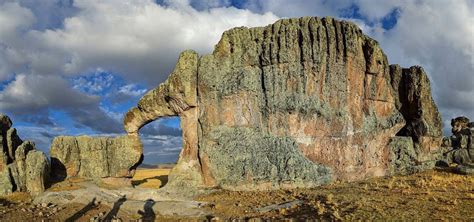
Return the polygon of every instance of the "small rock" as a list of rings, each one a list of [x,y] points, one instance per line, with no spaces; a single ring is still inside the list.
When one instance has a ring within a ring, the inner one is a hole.
[[[455,168],[455,172],[460,173],[458,174],[469,175],[473,175],[474,173],[474,165],[471,165],[465,164],[463,165],[459,165]]]
[[[42,217],[44,214],[44,213],[40,211],[38,214],[38,216]]]
[[[105,214],[105,212],[100,212],[98,215],[98,217],[103,217]]]
[[[49,203],[41,203],[41,207],[45,208],[49,206]]]
[[[22,208],[21,211],[25,212],[28,211],[24,208]]]
[[[286,214],[287,210],[284,208],[280,209],[279,210],[279,214],[282,215]]]

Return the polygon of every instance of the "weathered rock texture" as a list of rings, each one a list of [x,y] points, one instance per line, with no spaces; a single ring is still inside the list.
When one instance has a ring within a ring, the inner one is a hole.
[[[137,107],[130,110],[124,120],[125,129],[131,135],[136,135],[142,126],[158,118],[166,116],[181,116],[184,145],[177,165],[170,175],[170,186],[180,182],[201,186],[219,186],[230,189],[250,189],[306,186],[314,186],[334,179],[357,180],[369,177],[411,172],[431,160],[441,140],[441,118],[431,97],[429,79],[420,67],[405,69],[395,66],[389,66],[387,59],[376,41],[367,36],[353,23],[326,18],[315,18],[305,17],[298,19],[284,19],[266,27],[252,28],[235,28],[225,32],[212,54],[200,57],[193,51],[184,51],[167,81],[145,95],[139,102]]]
[[[462,116],[451,120],[452,132],[453,134],[449,137],[444,138],[443,145],[446,149],[444,153],[444,160],[449,163],[454,163],[464,165],[473,165],[470,167],[474,168],[474,137],[473,139],[474,131],[474,122],[470,122],[470,120],[466,117]]]
[[[50,166],[47,157],[43,152],[35,150],[35,143],[28,141],[22,141],[17,134],[15,128],[12,128],[12,122],[8,116],[0,114],[0,168],[0,195],[8,194],[17,191],[27,191],[34,195],[36,195],[44,191],[48,183]]]
[[[58,179],[63,179],[69,177],[102,178],[107,177],[129,177],[133,176],[135,167],[141,162],[142,154],[142,146],[137,136],[123,136],[114,138],[106,137],[97,137],[81,136],[77,137],[67,136],[54,137],[50,150],[52,168],[54,177],[60,177]]]

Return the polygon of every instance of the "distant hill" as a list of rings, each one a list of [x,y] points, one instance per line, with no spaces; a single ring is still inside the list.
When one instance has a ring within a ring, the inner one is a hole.
[[[138,168],[147,169],[170,169],[174,167],[175,165],[175,163],[167,163],[151,164],[144,163],[140,165],[139,164]]]

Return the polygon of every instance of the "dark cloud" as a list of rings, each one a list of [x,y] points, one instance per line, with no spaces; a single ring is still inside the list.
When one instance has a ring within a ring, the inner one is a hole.
[[[41,125],[41,121],[47,125],[54,125],[47,115],[49,108],[65,111],[73,119],[78,126],[83,127],[88,127],[102,133],[118,133],[123,131],[120,119],[113,118],[100,108],[100,97],[86,94],[77,91],[72,88],[67,81],[58,76],[22,75],[17,75],[15,79],[0,93],[0,111],[10,113],[26,121],[32,121]]]
[[[75,122],[79,128],[88,127],[98,132],[103,133],[123,133],[125,132],[122,125],[121,121],[113,118],[108,115],[102,110],[97,106],[88,107],[90,108],[85,107],[78,109],[66,109],[69,114]]]
[[[49,114],[47,110],[43,110],[37,112],[33,115],[26,113],[22,115],[15,115],[15,119],[19,121],[27,122],[31,124],[34,124],[38,126],[48,127],[52,127],[57,126],[57,124],[53,122],[49,116]]]

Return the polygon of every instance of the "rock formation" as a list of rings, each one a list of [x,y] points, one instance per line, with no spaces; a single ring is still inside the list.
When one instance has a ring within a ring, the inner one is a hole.
[[[138,105],[127,113],[124,119],[125,129],[130,136],[136,136],[140,128],[152,121],[164,116],[180,116],[183,133],[183,148],[177,165],[171,172],[169,186],[179,185],[212,187],[217,186],[233,190],[249,189],[314,186],[333,180],[358,180],[370,177],[414,172],[432,166],[441,141],[441,118],[431,96],[430,84],[427,76],[421,67],[402,68],[396,65],[390,66],[386,57],[376,41],[367,36],[353,23],[326,18],[305,17],[297,19],[284,19],[266,27],[250,28],[241,27],[225,31],[212,54],[201,56],[192,51],[186,51],[181,54],[174,70],[166,81],[143,96]]]
[[[78,137],[66,136],[55,137],[52,143],[50,151],[53,174],[58,179],[63,179],[69,177],[99,178],[112,177],[129,177],[133,176],[135,167],[141,162],[142,154],[142,146],[137,136],[123,136],[114,138],[108,137],[98,137],[80,136]]]
[[[452,131],[453,135],[449,137],[443,138],[443,146],[447,148],[447,150],[444,154],[444,160],[449,163],[453,163],[465,165],[466,164],[474,164],[474,143],[473,139],[474,131],[474,122],[470,122],[470,120],[466,117],[458,117],[451,120]]]
[[[12,128],[12,120],[7,116],[0,113],[0,149],[0,195],[8,194],[17,191],[25,191],[29,192],[33,195],[36,195],[44,191],[48,182],[50,167],[47,156],[43,152],[35,150],[35,146],[33,142],[27,141],[22,141],[17,134],[15,128]]]

